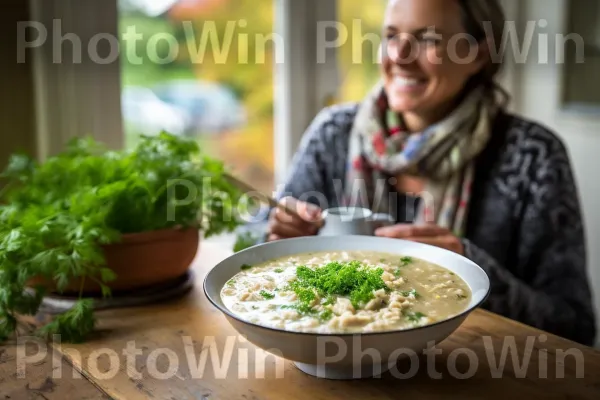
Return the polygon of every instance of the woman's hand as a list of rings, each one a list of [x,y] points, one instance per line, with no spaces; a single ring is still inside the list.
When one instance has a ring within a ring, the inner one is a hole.
[[[450,230],[434,225],[424,225],[402,224],[384,227],[376,230],[375,235],[377,236],[402,239],[431,245],[443,248],[464,256],[464,247],[460,239],[453,234]]]
[[[322,210],[318,207],[312,204],[301,201],[291,197],[286,197],[279,202],[296,211],[302,218],[291,215],[278,208],[274,208],[271,212],[269,223],[269,230],[268,241],[305,236],[312,236],[317,234],[319,229],[322,225],[321,216]]]

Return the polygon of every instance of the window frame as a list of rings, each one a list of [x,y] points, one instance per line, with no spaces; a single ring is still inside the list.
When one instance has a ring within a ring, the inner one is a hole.
[[[102,65],[89,62],[82,56],[83,63],[63,62],[54,62],[53,45],[49,45],[48,41],[52,41],[53,20],[61,20],[61,33],[75,33],[81,40],[83,49],[93,35],[100,32],[118,36],[118,23],[117,0],[108,0],[100,2],[92,0],[30,0],[31,12],[31,19],[44,25],[48,32],[48,40],[45,45],[32,49],[33,78],[34,82],[36,118],[36,133],[38,156],[42,160],[61,151],[68,140],[72,138],[89,135],[104,143],[110,148],[117,149],[122,148],[124,141],[120,99],[121,93],[120,65],[118,61]],[[65,45],[61,60],[72,60],[71,45]]]
[[[121,65],[119,60],[106,65],[90,63],[74,64],[70,62],[53,63],[52,30],[54,19],[61,19],[63,34],[74,33],[82,40],[84,50],[89,38],[100,32],[119,37],[118,25],[119,21],[118,0],[29,0],[31,5],[31,20],[41,22],[48,30],[48,42],[44,45],[30,50],[33,64],[36,105],[36,129],[38,153],[42,159],[60,152],[70,138],[89,135],[115,149],[123,148],[125,142],[121,106]],[[336,21],[337,0],[274,0],[274,32],[282,38],[283,48],[276,47],[276,51],[283,52],[283,63],[277,63],[277,56],[274,61],[274,186],[284,181],[294,154],[300,144],[304,131],[329,98],[337,96],[339,81],[335,49],[327,49],[326,63],[317,64],[317,51],[316,34],[319,21]],[[63,61],[73,56],[66,48],[70,49],[70,44],[64,44],[63,49]]]
[[[317,32],[320,22],[337,21],[337,0],[275,0],[275,31],[284,41],[284,63],[275,65],[275,113],[275,139],[275,182],[277,186],[285,182],[294,153],[300,144],[305,130],[322,108],[327,105],[328,99],[337,98],[340,82],[340,75],[337,62],[337,53],[335,48],[325,50],[325,62],[318,62],[318,54]]]

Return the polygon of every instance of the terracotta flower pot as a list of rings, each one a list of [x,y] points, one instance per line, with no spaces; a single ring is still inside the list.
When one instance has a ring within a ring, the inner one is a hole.
[[[123,235],[121,242],[109,245],[103,247],[107,265],[116,275],[116,279],[107,284],[113,293],[133,290],[151,286],[169,281],[182,276],[189,270],[198,250],[199,244],[199,231],[195,229],[167,229],[164,230]],[[90,279],[85,279],[83,289],[86,295],[101,294],[101,288],[97,283]],[[64,294],[79,293],[81,280],[73,280],[64,291]],[[31,286],[42,283],[39,279],[31,282]],[[55,287],[52,283],[50,290],[55,291]]]

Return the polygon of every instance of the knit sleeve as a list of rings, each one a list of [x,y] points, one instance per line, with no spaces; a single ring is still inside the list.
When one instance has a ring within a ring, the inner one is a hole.
[[[534,169],[518,233],[520,244],[518,259],[522,270],[527,271],[528,279],[518,278],[485,251],[468,240],[464,240],[466,256],[482,267],[491,279],[491,291],[484,307],[494,312],[587,345],[593,345],[596,333],[595,318],[586,267],[586,250],[583,220],[574,178],[566,152],[563,148],[547,157]]]
[[[325,189],[325,179],[322,161],[324,143],[323,128],[326,121],[326,115],[323,111],[315,119],[307,129],[303,136],[297,151],[294,155],[289,171],[284,184],[277,193],[277,198],[290,197],[299,198],[307,196],[306,193],[313,192],[323,193]]]
[[[345,163],[348,135],[357,108],[352,104],[345,104],[325,108],[316,116],[304,133],[298,149],[293,158],[288,175],[284,183],[277,192],[277,199],[288,196],[312,203],[324,208],[334,206],[337,202],[338,188],[334,187],[345,172]]]

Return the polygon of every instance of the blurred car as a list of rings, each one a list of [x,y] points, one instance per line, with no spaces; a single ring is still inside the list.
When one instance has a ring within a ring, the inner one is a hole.
[[[216,134],[245,126],[247,122],[247,116],[243,105],[238,99],[233,91],[225,86],[217,83],[188,80],[178,80],[155,85],[153,89],[157,96],[163,101],[185,111],[190,117],[188,129],[188,134]]]
[[[136,133],[150,136],[159,134],[162,131],[166,131],[174,135],[184,136],[190,119],[186,112],[161,100],[152,90],[144,87],[132,86],[126,86],[122,92],[122,111],[124,120],[130,130]]]

